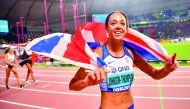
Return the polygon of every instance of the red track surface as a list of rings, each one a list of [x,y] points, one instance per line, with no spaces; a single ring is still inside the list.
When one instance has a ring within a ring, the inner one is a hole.
[[[71,79],[76,72],[77,68],[72,69],[66,68],[33,68],[35,77],[39,81],[37,84],[31,83],[27,84],[24,88],[19,88],[12,73],[11,74],[9,82],[10,89],[8,90],[5,89],[4,84],[5,70],[1,64],[0,69],[0,109],[30,109],[34,108],[43,109],[47,108],[66,109],[98,109],[100,101],[100,91],[98,86],[89,87],[81,91],[70,91],[68,88],[68,84]],[[181,67],[167,77],[159,81],[154,80],[149,77],[145,74],[137,69],[136,68],[134,83],[133,82],[132,92],[134,96],[135,105],[135,109],[190,109],[190,67]],[[18,68],[19,72],[20,78],[24,80],[26,76],[26,68]],[[163,96],[161,98],[161,92]],[[157,85],[160,83],[160,86]],[[158,90],[161,89],[161,91]]]

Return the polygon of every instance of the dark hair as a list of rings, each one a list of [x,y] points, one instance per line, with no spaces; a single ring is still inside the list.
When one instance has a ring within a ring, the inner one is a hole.
[[[109,13],[106,19],[105,24],[106,29],[108,26],[108,21],[111,15],[115,13],[119,13],[123,15],[125,17],[126,21],[126,27],[128,28],[129,27],[129,23],[128,20],[127,15],[122,12],[118,11],[114,11],[114,12]]]
[[[7,54],[10,50],[10,48],[6,48],[4,54]]]

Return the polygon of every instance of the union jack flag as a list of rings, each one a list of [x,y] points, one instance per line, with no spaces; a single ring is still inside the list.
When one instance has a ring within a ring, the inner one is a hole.
[[[26,48],[31,50],[36,53],[56,59],[62,61],[85,68],[92,69],[106,65],[97,54],[93,52],[93,48],[94,49],[106,43],[108,36],[105,29],[105,25],[103,23],[93,22],[87,22],[83,24],[76,30],[76,31],[74,35],[69,34],[65,33],[55,33],[43,36],[44,37],[37,38],[33,40],[27,44]],[[167,59],[167,53],[166,51],[159,43],[152,39],[148,37],[133,29],[129,28],[127,33],[126,36],[123,41],[123,45],[126,47],[132,48],[134,50],[146,60],[149,61],[149,60],[160,61],[166,61]]]

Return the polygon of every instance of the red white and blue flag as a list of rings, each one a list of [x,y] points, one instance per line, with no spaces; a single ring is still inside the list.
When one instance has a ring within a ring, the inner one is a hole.
[[[99,58],[97,54],[93,52],[93,48],[94,49],[103,44],[107,42],[108,36],[105,29],[105,25],[103,23],[91,22],[87,22],[83,24],[76,30],[75,35],[71,36],[70,34],[62,33],[55,33],[43,36],[44,37],[37,38],[33,40],[27,44],[26,48],[32,50],[32,51],[42,55],[46,56],[78,66],[90,69],[94,69],[102,66],[106,64]],[[156,61],[166,61],[167,59],[167,53],[166,51],[159,43],[135,30],[129,28],[128,32],[125,37],[123,41],[124,46],[130,48],[134,50],[146,60],[149,61],[151,60]]]

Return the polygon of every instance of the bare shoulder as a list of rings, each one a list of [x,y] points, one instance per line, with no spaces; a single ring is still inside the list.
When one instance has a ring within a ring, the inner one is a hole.
[[[134,60],[134,51],[128,48],[126,48],[129,53]]]
[[[102,46],[99,47],[94,50],[95,54],[96,52],[101,58],[102,56]]]

